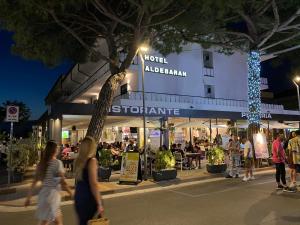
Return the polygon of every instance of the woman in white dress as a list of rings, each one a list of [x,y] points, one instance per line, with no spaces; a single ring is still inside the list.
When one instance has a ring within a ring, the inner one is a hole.
[[[39,221],[39,225],[47,225],[53,222],[55,224],[59,225],[63,225],[61,212],[60,208],[61,198],[60,192],[62,187],[71,195],[72,195],[71,191],[65,181],[64,174],[64,170],[62,162],[56,158],[57,152],[57,144],[53,141],[48,141],[45,149],[40,163],[38,164],[35,178],[32,184],[25,202],[25,206],[29,206],[32,195],[32,191],[40,180],[42,183],[42,187],[38,195],[38,200],[36,216]]]

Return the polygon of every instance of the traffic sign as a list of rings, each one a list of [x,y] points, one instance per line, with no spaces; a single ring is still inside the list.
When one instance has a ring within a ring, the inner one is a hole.
[[[6,109],[6,121],[9,122],[19,122],[19,107],[17,106],[7,106]]]

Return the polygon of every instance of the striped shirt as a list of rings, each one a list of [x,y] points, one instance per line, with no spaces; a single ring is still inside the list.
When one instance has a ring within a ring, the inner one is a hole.
[[[57,187],[58,184],[60,184],[61,177],[60,179],[59,173],[64,173],[64,170],[62,162],[60,160],[54,159],[49,162],[45,176],[45,177],[43,180],[43,186],[46,187]]]

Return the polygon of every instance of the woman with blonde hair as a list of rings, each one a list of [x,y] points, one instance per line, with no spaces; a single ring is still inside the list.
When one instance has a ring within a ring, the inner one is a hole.
[[[93,218],[97,214],[100,216],[102,216],[104,210],[99,190],[98,189],[98,178],[97,174],[98,168],[98,163],[95,157],[96,151],[96,145],[95,140],[91,137],[88,136],[83,139],[79,148],[79,154],[75,162],[75,175],[76,179],[75,200],[75,209],[78,216],[79,224],[82,225],[87,225],[88,221]]]
[[[60,208],[61,197],[60,193],[61,189],[61,185],[71,196],[72,194],[70,189],[65,181],[64,174],[64,170],[62,162],[56,158],[57,152],[57,144],[53,141],[48,141],[44,151],[40,162],[37,167],[36,175],[29,192],[25,202],[25,206],[29,206],[32,195],[32,191],[35,187],[39,181],[42,181],[42,187],[38,195],[38,202],[36,215],[39,220],[39,225],[45,225],[49,224],[53,222],[58,225],[63,225],[62,216]]]

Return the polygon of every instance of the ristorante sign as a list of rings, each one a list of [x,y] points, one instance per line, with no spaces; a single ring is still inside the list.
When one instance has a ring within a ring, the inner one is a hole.
[[[143,114],[143,107],[139,106],[131,106],[117,105],[113,105],[110,110],[109,113],[113,114],[122,115],[139,115]],[[175,108],[170,108],[152,107],[146,107],[145,114],[149,116],[179,116],[180,114],[180,110]]]
[[[187,76],[187,72],[185,71],[173,69],[168,68],[161,66],[159,66],[145,65],[145,72],[149,72],[162,74],[176,76],[182,77],[186,77]],[[163,65],[169,64],[168,63],[166,59],[167,58],[150,55],[144,55],[144,60],[150,62],[157,63]]]

